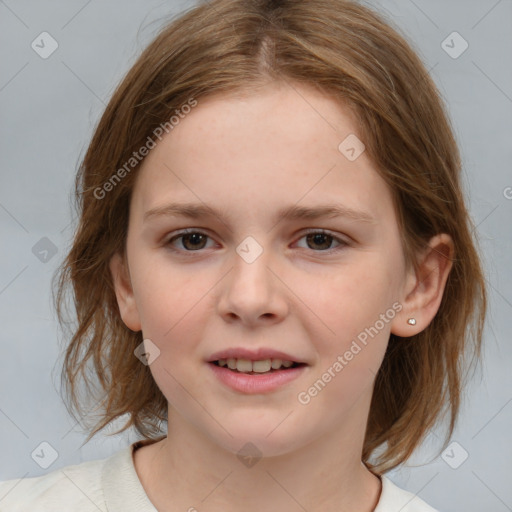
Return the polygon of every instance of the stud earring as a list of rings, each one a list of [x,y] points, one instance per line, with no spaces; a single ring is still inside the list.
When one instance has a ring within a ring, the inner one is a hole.
[[[416,323],[416,319],[414,318],[409,318],[407,321],[408,324],[411,325],[415,325]]]

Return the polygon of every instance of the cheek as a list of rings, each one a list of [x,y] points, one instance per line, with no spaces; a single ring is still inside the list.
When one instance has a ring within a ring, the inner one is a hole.
[[[212,289],[213,284],[188,272],[184,272],[161,261],[161,257],[138,266],[139,272],[135,273],[134,288],[136,301],[141,320],[143,333],[147,337],[155,337],[166,343],[187,325],[189,337],[193,335],[193,317],[206,302],[208,298],[208,291]]]
[[[336,361],[337,356],[347,353],[348,358],[352,357],[349,366],[354,367],[378,368],[385,351],[391,327],[391,322],[395,315],[395,311],[392,306],[395,301],[393,275],[394,269],[387,266],[390,262],[383,260],[381,253],[373,258],[361,258],[359,263],[347,266],[325,280],[321,286],[317,284],[308,295],[305,288],[299,292],[309,298],[304,301],[316,316],[310,325],[315,332],[319,352],[323,365],[329,366]]]
[[[392,274],[382,262],[374,261],[379,258],[373,258],[367,263],[340,268],[339,272],[333,273],[327,278],[321,286],[315,286],[313,293],[308,292],[315,307],[315,312],[320,315],[333,330],[337,332],[336,326],[351,326],[364,328],[366,322],[373,322],[393,304],[394,286],[392,279]]]

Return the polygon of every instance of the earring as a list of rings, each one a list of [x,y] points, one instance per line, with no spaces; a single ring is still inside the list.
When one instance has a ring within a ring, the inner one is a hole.
[[[409,318],[407,321],[408,324],[411,325],[415,325],[416,323],[416,319],[414,318]]]

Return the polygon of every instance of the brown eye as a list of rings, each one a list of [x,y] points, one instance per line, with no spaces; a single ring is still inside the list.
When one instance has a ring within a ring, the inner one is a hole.
[[[334,251],[344,247],[344,246],[348,245],[345,241],[326,232],[317,230],[309,233],[302,237],[306,239],[307,248],[316,251],[314,252],[329,251]],[[339,245],[332,247],[332,242],[335,242]]]
[[[321,233],[311,234],[307,235],[308,244],[312,244],[323,250],[329,249],[332,242],[334,238],[332,236]]]
[[[177,235],[171,238],[166,244],[167,245],[173,246],[174,242],[181,239],[181,247],[176,248],[171,246],[171,248],[178,251],[183,250],[186,252],[193,252],[205,248],[205,244],[209,236],[199,231],[187,231]]]

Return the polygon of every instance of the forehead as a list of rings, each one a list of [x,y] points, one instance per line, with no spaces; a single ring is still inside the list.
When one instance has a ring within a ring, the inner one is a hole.
[[[313,203],[338,203],[350,208],[364,210],[376,218],[390,213],[391,199],[390,192],[364,151],[356,160],[349,160],[339,147],[346,140],[353,141],[359,131],[351,111],[330,97],[310,87],[282,84],[269,86],[245,93],[218,95],[197,100],[198,104],[151,150],[141,166],[134,191],[134,207],[143,212],[162,205],[167,201],[202,202],[222,210],[232,206],[234,216],[258,216],[286,205]]]

